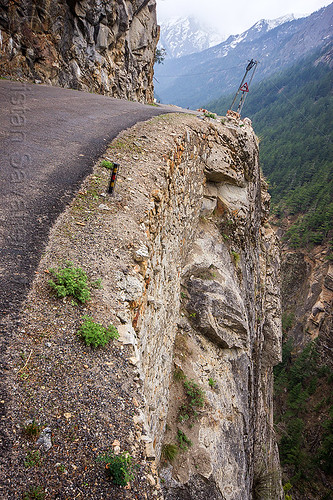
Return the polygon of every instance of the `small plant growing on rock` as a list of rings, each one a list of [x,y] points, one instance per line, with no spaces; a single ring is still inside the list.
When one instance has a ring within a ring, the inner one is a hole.
[[[90,294],[88,278],[85,272],[80,268],[75,268],[71,262],[67,262],[65,268],[50,269],[50,273],[53,275],[54,279],[50,279],[48,283],[55,292],[58,297],[62,297],[71,296],[79,302],[84,303],[90,299]],[[100,287],[100,280],[92,283],[91,286],[96,287]]]
[[[253,480],[252,489],[253,500],[270,500],[276,488],[278,481],[278,474],[277,470],[273,469],[268,469],[264,462],[259,462],[256,467],[254,471],[254,476]]]
[[[205,112],[204,115],[205,117],[209,118],[216,119],[216,114],[214,113],[209,112]]]
[[[182,422],[189,420],[192,415],[195,419],[198,415],[197,409],[204,407],[204,399],[205,393],[194,380],[189,379],[185,378],[183,382],[186,395],[187,399],[186,403],[182,404],[180,408],[179,421]]]
[[[204,392],[198,385],[194,380],[190,379],[190,380],[186,379],[185,381],[184,379],[184,385],[186,393],[189,399],[189,404],[188,402],[189,407],[193,410],[196,408],[202,408],[204,405]]]
[[[185,380],[186,378],[186,377],[182,369],[178,367],[174,370],[173,375],[174,380],[179,381]]]
[[[292,486],[293,485],[289,482],[288,482],[283,486],[283,490],[285,494],[285,500],[292,500],[292,496],[287,493],[291,490]]]
[[[164,444],[162,447],[162,455],[164,459],[165,460],[171,462],[175,459],[179,452],[179,449],[177,445],[168,443],[170,444]]]
[[[116,455],[113,450],[111,450],[103,455],[99,456],[97,460],[105,463],[105,468],[108,478],[112,480],[114,484],[121,486],[126,486],[130,481],[134,479],[134,466],[132,462],[132,458],[130,454],[126,452]]]
[[[240,260],[240,256],[236,251],[232,250],[231,249],[231,253],[233,257],[234,261],[236,265],[237,266]]]
[[[187,412],[186,414],[187,408],[187,407],[184,403],[180,408],[179,421],[181,423],[185,422],[189,420],[189,416]]]
[[[212,379],[214,378],[209,378],[208,382],[210,387],[213,389],[215,388],[217,384],[216,380]]]
[[[119,334],[116,327],[110,324],[107,328],[95,322],[88,316],[84,316],[84,322],[81,326],[77,334],[82,338],[86,345],[90,345],[95,348],[106,345],[111,339],[114,340],[119,338]]]
[[[177,437],[179,444],[179,448],[185,451],[190,447],[192,446],[192,442],[186,435],[182,430],[178,429],[177,433]]]

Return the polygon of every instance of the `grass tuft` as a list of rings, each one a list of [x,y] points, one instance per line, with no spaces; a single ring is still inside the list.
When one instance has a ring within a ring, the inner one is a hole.
[[[162,455],[165,460],[171,462],[175,459],[179,452],[179,449],[177,445],[168,443],[170,444],[164,444],[162,447]]]
[[[35,419],[34,419],[28,423],[24,428],[24,432],[27,436],[32,437],[39,435],[40,431],[40,427],[37,423]]]

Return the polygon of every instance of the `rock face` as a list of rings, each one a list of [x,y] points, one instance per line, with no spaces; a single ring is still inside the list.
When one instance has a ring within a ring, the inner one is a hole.
[[[318,350],[323,364],[332,365],[332,358],[326,354],[332,349],[332,332],[333,316],[332,312],[333,300],[333,266],[327,259],[328,245],[317,246],[310,250],[292,250],[285,248],[282,254],[282,273],[283,277],[282,294],[283,310],[293,316],[293,322],[288,335],[294,339],[295,350],[299,351],[311,341],[316,340]]]
[[[267,221],[269,196],[259,168],[257,140],[249,123],[244,123],[242,129],[231,121],[225,126],[194,122],[184,134],[176,133],[174,148],[166,157],[167,167],[163,176],[156,174],[157,188],[151,191],[151,205],[142,221],[146,233],[133,255],[141,270],[142,282],[130,283],[127,276],[118,282],[125,291],[132,319],[124,328],[135,337],[135,362],[141,373],[146,404],[145,417],[146,431],[151,439],[154,455],[160,461],[165,499],[210,498],[228,500],[260,498],[264,491],[269,491],[269,498],[282,499],[277,450],[274,439],[272,404],[272,367],[280,361],[281,338],[279,280],[279,253],[276,238]],[[203,391],[205,403],[198,410],[185,412],[183,405],[187,398],[184,381],[191,381]],[[164,460],[168,445],[177,443],[179,430],[193,443],[189,451],[180,453],[169,465]],[[175,367],[181,375],[180,380],[173,379]]]
[[[273,427],[273,366],[279,362],[281,334],[280,315],[279,253],[276,237],[267,221],[269,200],[265,183],[260,174],[257,139],[248,121],[241,123],[202,120],[190,115],[164,115],[124,132],[112,144],[105,155],[120,164],[115,196],[107,195],[111,173],[98,164],[83,185],[77,198],[59,220],[53,230],[24,311],[24,319],[18,332],[9,365],[24,373],[24,378],[13,376],[10,392],[15,395],[8,419],[13,442],[10,482],[5,484],[4,499],[9,487],[18,495],[35,476],[35,470],[23,467],[28,442],[17,435],[23,419],[34,418],[52,430],[52,449],[44,454],[38,470],[38,482],[55,496],[70,498],[83,493],[86,498],[156,498],[168,500],[250,500],[266,498],[282,500],[280,469]],[[85,269],[92,279],[101,277],[103,288],[92,291],[91,301],[83,310],[68,301],[59,301],[48,289],[45,270],[55,268],[66,259]],[[129,452],[140,467],[128,490],[114,490],[96,466],[96,456],[112,447]],[[87,350],[75,334],[85,311],[101,324],[117,326],[120,336],[119,342],[98,351]],[[68,459],[68,475],[57,473],[61,457]],[[22,367],[21,352],[32,353],[32,362]],[[59,446],[70,433],[75,428],[75,438]],[[172,449],[178,448],[178,455],[171,461]]]
[[[1,74],[17,78],[24,78],[77,89],[84,89],[113,96],[151,103],[153,99],[153,67],[155,50],[159,35],[156,20],[156,7],[155,0],[115,0],[111,1],[91,0],[23,0],[19,2],[3,0],[0,7],[0,68]]]
[[[260,487],[269,488],[271,498],[280,498],[279,469],[273,435],[272,402],[272,366],[280,360],[280,314],[278,248],[273,232],[267,223],[267,194],[264,182],[260,178],[257,141],[251,128],[230,127],[209,127],[203,141],[197,136],[179,139],[169,161],[172,183],[167,192],[160,196],[151,217],[148,246],[151,250],[146,269],[152,269],[148,294],[153,297],[153,306],[147,308],[137,327],[148,409],[148,424],[159,455],[165,420],[165,408],[169,407],[164,445],[175,442],[179,429],[194,443],[187,455],[181,454],[173,463],[172,468],[161,469],[166,499],[211,498],[230,500],[258,498]],[[181,417],[182,410],[179,400],[186,399],[181,383],[172,380],[174,365],[206,392],[206,403],[196,418]],[[160,331],[157,337],[152,336],[153,331]],[[157,300],[161,305],[155,310]]]

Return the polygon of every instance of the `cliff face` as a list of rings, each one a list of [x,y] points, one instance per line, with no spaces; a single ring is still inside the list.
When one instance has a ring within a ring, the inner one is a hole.
[[[289,336],[294,339],[294,348],[299,351],[312,340],[316,340],[322,363],[332,366],[332,360],[328,354],[332,347],[332,327],[333,317],[332,313],[333,297],[333,265],[326,259],[328,252],[328,244],[315,247],[311,250],[295,251],[285,248],[283,252],[282,271],[284,277],[282,291],[283,308],[287,315],[292,315],[292,323],[289,327]]]
[[[292,483],[292,498],[298,500],[330,497],[333,491],[331,446],[332,436],[332,401],[333,365],[332,354],[333,310],[333,266],[328,257],[330,253],[329,242],[325,241],[322,245],[294,250],[285,245],[282,249],[282,266],[281,264],[283,323],[285,340],[283,362],[277,368],[275,382],[275,418],[284,478]],[[311,479],[306,475],[309,468],[314,472]]]
[[[164,463],[160,473],[164,481],[165,499],[200,498],[242,499],[259,498],[263,490],[270,491],[271,498],[280,498],[279,469],[273,433],[272,404],[272,366],[280,360],[280,314],[278,248],[273,232],[267,223],[268,197],[265,184],[260,177],[257,141],[248,122],[242,130],[230,123],[227,127],[203,126],[177,139],[174,148],[167,161],[167,177],[158,182],[160,189],[153,194],[154,204],[144,222],[148,230],[144,243],[147,252],[144,261],[145,292],[135,303],[133,312],[134,326],[138,340],[138,358],[143,374],[147,424],[158,456],[177,440],[180,430],[193,443],[188,454],[181,454],[168,466]],[[184,388],[190,380],[205,392],[205,404],[197,411],[190,407],[185,408],[188,397]]]
[[[80,493],[89,498],[135,498],[139,493],[147,498],[245,500],[265,498],[282,499],[280,472],[272,421],[272,368],[280,359],[280,333],[279,258],[276,239],[267,221],[269,197],[259,169],[257,140],[248,120],[238,126],[231,121],[224,124],[200,120],[193,116],[168,115],[134,127],[112,143],[106,155],[121,165],[114,198],[106,195],[110,173],[97,164],[92,176],[84,183],[77,198],[55,226],[32,291],[27,301],[10,363],[20,374],[13,377],[11,393],[16,395],[11,407],[8,431],[14,438],[10,487],[22,493],[28,482],[37,481],[55,496],[75,496]],[[47,270],[68,260],[86,270],[91,279],[102,278],[103,289],[93,291],[91,302],[79,308],[69,300],[58,300],[47,287]],[[129,452],[141,468],[128,490],[109,485],[96,462],[96,455],[110,448]],[[97,351],[84,347],[75,334],[85,313],[103,324],[115,323],[120,334],[120,342]],[[23,468],[24,457],[38,446],[16,432],[30,417],[52,431],[52,451],[41,449],[41,462],[37,470]],[[21,353],[31,354],[22,367]],[[66,475],[58,473],[59,463],[66,469]],[[173,449],[179,452],[172,461],[169,452]]]
[[[153,66],[155,49],[158,39],[158,28],[156,22],[156,7],[155,0],[122,0],[103,2],[99,0],[23,0],[19,2],[3,0],[0,9],[0,74],[18,78],[25,78],[77,89],[84,89],[117,97],[149,102],[153,101]]]

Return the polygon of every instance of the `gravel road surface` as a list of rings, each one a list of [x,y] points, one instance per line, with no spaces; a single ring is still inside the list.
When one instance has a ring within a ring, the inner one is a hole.
[[[28,289],[45,244],[50,227],[72,197],[82,181],[91,171],[93,164],[105,150],[108,144],[119,132],[153,116],[172,111],[177,108],[151,106],[84,92],[54,87],[1,80],[0,85],[0,245],[1,258],[0,263],[0,318],[17,310]]]
[[[123,130],[157,115],[180,110],[175,107],[150,106],[79,91],[47,86],[0,80],[0,291],[0,452],[4,459],[10,445],[6,435],[6,407],[11,396],[6,388],[6,379],[10,372],[6,354],[8,349],[15,350],[12,333],[20,324],[19,310],[31,284],[51,227],[57,217],[71,200],[83,180],[92,170],[93,164],[105,151],[109,143]]]

